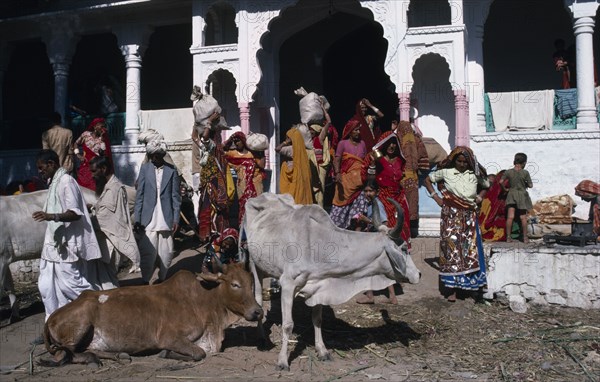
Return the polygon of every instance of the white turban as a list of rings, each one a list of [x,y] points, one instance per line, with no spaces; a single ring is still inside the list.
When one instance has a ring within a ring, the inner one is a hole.
[[[153,129],[147,129],[139,134],[138,138],[138,142],[146,144],[150,142],[150,141],[159,140],[164,140],[164,136],[160,133],[157,131]]]
[[[146,150],[147,154],[153,154],[157,153],[162,154],[166,154],[167,150],[167,145],[165,141],[163,140],[154,140],[149,142],[146,146]]]

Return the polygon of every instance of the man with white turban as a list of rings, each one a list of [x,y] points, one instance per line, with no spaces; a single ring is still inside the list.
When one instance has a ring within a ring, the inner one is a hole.
[[[152,277],[155,269],[155,262],[159,257],[159,267],[158,282],[164,281],[174,253],[173,234],[177,231],[180,213],[181,200],[180,187],[180,179],[174,166],[166,163],[164,159],[167,152],[167,146],[164,140],[152,140],[146,144],[146,151],[150,161],[142,165],[137,181],[137,190],[134,211],[134,230],[140,235],[138,243],[141,256],[140,263],[143,281],[148,283]]]

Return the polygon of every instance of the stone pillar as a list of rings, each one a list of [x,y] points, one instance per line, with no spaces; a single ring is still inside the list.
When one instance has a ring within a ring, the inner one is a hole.
[[[139,112],[141,108],[141,79],[142,57],[147,45],[148,40],[152,30],[145,26],[139,26],[125,25],[117,28],[115,32],[119,41],[120,49],[124,57],[126,70],[126,113],[124,137],[124,144],[130,145],[137,144],[138,137],[140,128],[139,123]]]
[[[578,106],[577,111],[577,129],[599,129],[595,104],[593,41],[593,37],[595,21],[593,17],[580,17],[574,19],[574,32],[576,39],[576,62]]]
[[[455,142],[456,146],[470,146],[470,136],[468,120],[469,116],[468,103],[465,90],[459,89],[454,91],[455,99],[455,111],[456,131],[456,135]]]
[[[71,61],[79,36],[73,33],[73,29],[67,28],[68,29],[56,28],[57,24],[52,24],[42,29],[46,31],[43,35],[43,40],[45,43],[48,57],[53,69],[54,79],[54,110],[60,114],[65,125],[70,121],[66,120],[68,105],[68,80]],[[71,25],[68,22],[64,25]]]
[[[203,17],[204,11],[204,7],[201,0],[194,0],[192,4],[192,44],[190,48],[190,52],[193,58],[193,85],[198,85],[204,90],[202,67],[202,64],[200,52],[204,44],[204,34],[205,22]]]
[[[238,105],[240,112],[240,123],[242,132],[247,135],[249,133],[250,129],[250,107],[248,102],[239,102]]]
[[[469,44],[468,77],[468,81],[465,87],[468,91],[467,95],[472,109],[475,113],[471,113],[469,122],[473,132],[478,133],[484,133],[486,129],[484,98],[485,87],[484,82],[483,53],[483,46],[482,48],[484,27],[483,25],[474,25],[474,33],[469,35]]]
[[[399,94],[398,92],[399,104],[399,119],[403,121],[409,121],[410,115],[410,94],[412,93],[406,92],[400,92]]]

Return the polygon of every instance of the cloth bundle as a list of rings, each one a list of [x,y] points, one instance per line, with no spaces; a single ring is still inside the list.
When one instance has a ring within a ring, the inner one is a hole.
[[[198,134],[201,136],[208,124],[209,117],[215,112],[221,114],[223,109],[219,105],[217,100],[209,94],[202,94],[200,87],[194,85],[190,99],[195,102],[193,106],[194,122],[194,127],[198,130]],[[213,122],[214,127],[224,130],[228,129],[225,119],[221,116],[218,122]]]
[[[269,140],[267,136],[263,134],[257,133],[249,133],[246,140],[246,144],[248,148],[253,151],[264,151],[268,149],[269,144]]]
[[[302,124],[320,123],[323,121],[324,117],[323,111],[321,105],[321,101],[327,111],[330,106],[326,98],[313,92],[309,93],[302,87],[301,87],[293,92],[302,98],[299,102],[299,110]]]

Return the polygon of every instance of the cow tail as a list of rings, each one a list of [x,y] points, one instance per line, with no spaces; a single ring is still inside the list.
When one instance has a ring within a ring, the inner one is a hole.
[[[57,367],[62,366],[66,364],[72,363],[73,357],[73,353],[68,349],[57,344],[55,340],[52,336],[48,325],[46,324],[44,327],[44,332],[43,334],[45,345],[49,353],[55,357],[51,359],[41,359],[37,362],[42,366],[51,367]]]

